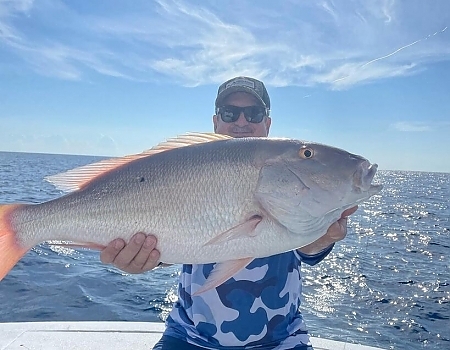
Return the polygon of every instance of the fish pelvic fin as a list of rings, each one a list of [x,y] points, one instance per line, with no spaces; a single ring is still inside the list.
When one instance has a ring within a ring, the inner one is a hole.
[[[22,205],[12,204],[14,205],[0,205],[0,280],[2,280],[16,264],[27,252],[30,248],[24,248],[17,242],[16,235],[11,226],[10,221],[10,215],[18,208],[24,206]]]
[[[231,260],[220,263],[217,263],[205,282],[199,289],[192,294],[192,296],[196,296],[218,286],[229,279],[235,274],[239,271],[247,266],[249,263],[255,259],[253,257],[249,257],[236,260]]]
[[[45,180],[53,184],[56,188],[65,192],[72,192],[83,188],[96,178],[106,173],[138,159],[145,158],[153,155],[159,153],[173,149],[192,145],[233,138],[229,136],[212,133],[187,133],[170,139],[157,145],[150,149],[138,154],[131,155],[103,160],[98,162],[75,168],[62,173],[45,177]]]

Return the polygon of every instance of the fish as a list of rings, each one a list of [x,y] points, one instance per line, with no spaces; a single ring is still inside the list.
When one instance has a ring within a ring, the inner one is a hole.
[[[155,235],[161,262],[168,264],[196,264],[217,263],[206,281],[195,293],[202,293],[223,283],[255,259],[298,249],[313,242],[325,234],[330,225],[339,219],[344,211],[368,199],[381,191],[382,185],[373,182],[378,166],[359,156],[331,146],[297,139],[262,137],[237,138],[211,133],[188,133],[165,141],[142,153],[104,160],[44,178],[64,193],[60,197],[38,204],[0,204],[0,280],[4,278],[19,260],[33,247],[43,242],[56,240],[69,242],[69,246],[102,250],[113,239],[120,238],[128,241],[137,231]]]

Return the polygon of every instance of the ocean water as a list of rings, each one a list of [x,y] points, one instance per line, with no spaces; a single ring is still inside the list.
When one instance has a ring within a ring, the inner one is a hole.
[[[332,339],[382,347],[386,349],[450,349],[450,184],[450,174],[400,171],[379,171],[376,179],[385,185],[383,191],[361,206],[349,221],[349,230],[346,239],[338,244],[326,259],[314,267],[303,266],[304,296],[301,309],[312,335]],[[139,275],[127,275],[112,267],[100,263],[98,251],[76,250],[42,244],[30,251],[0,283],[0,322],[33,321],[115,320],[122,321],[164,321],[176,297],[176,289],[179,267],[174,266]],[[37,203],[58,197],[62,194],[42,179],[47,175],[53,174],[101,159],[97,157],[0,152],[0,203]]]

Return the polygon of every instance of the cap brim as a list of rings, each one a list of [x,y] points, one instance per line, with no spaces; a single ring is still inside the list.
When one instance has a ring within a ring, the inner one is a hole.
[[[263,106],[267,108],[266,104],[264,102],[260,96],[253,89],[243,86],[233,86],[226,89],[219,94],[216,99],[215,103],[216,107],[220,107],[223,103],[224,100],[230,95],[237,92],[243,92],[248,93],[255,97]]]

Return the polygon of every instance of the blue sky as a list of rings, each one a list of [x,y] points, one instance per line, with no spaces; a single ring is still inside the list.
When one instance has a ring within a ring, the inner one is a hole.
[[[272,102],[272,121],[271,135],[304,139],[336,146],[364,156],[384,169],[436,171],[450,172],[450,28],[450,0],[391,0],[215,1],[126,1],[0,0],[0,151],[8,151],[108,155],[116,156],[139,152],[167,138],[190,131],[212,131],[211,119],[218,84],[240,74],[262,79],[266,83]]]

